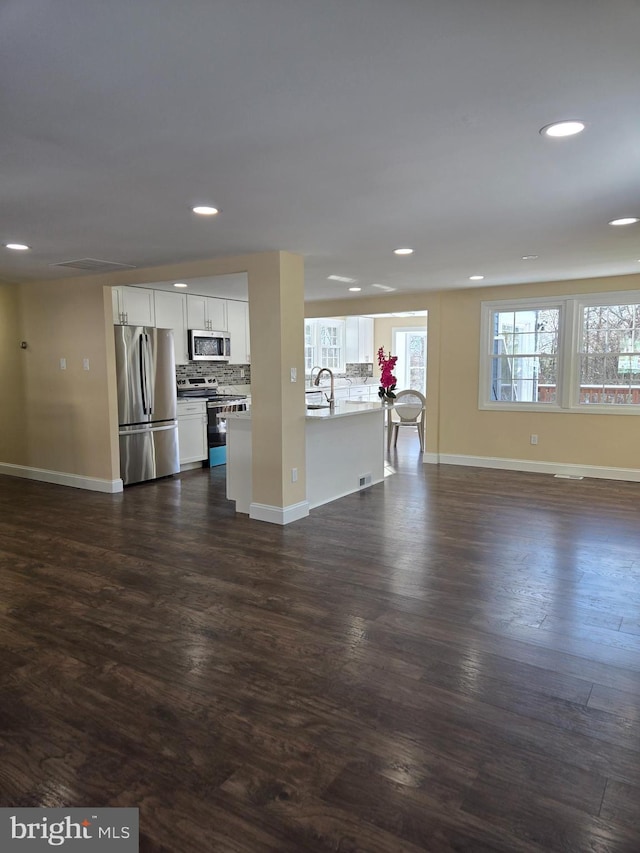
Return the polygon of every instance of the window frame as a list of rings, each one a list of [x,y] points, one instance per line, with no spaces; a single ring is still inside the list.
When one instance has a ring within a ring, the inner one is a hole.
[[[605,292],[551,297],[492,300],[481,303],[479,376],[479,391],[478,406],[481,411],[528,411],[543,412],[640,415],[640,404],[600,403],[580,403],[580,350],[584,312],[588,307],[624,304],[640,304],[640,290]],[[559,313],[556,403],[499,401],[491,399],[491,385],[493,354],[493,316],[496,311],[538,310],[558,307]]]
[[[328,367],[335,374],[346,373],[346,320],[343,318],[305,318],[305,371],[307,371],[307,349],[311,350],[312,361],[311,370],[314,366],[327,367],[322,362],[321,355],[322,350],[321,329],[324,326],[336,327],[338,330],[338,341],[335,348],[339,350],[340,365]],[[310,347],[306,342],[306,326],[310,326],[312,343]]]

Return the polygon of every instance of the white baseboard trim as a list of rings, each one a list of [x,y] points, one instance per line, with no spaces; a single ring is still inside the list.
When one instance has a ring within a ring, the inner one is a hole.
[[[5,463],[0,463],[0,474],[21,478],[105,493],[117,493],[123,491],[123,479],[109,480],[35,468]]]
[[[285,507],[281,507],[266,505],[259,503],[250,503],[249,516],[252,519],[279,525],[285,525],[305,517],[309,515],[309,502],[303,501],[296,504]]]
[[[194,461],[196,462],[182,463],[180,466],[180,472],[197,469],[202,469],[203,465],[203,461]]]
[[[423,464],[439,464],[440,460],[440,457],[438,453],[428,452],[423,452]]]
[[[549,462],[491,457],[479,457],[456,454],[428,454],[438,458],[432,461],[443,464],[500,469],[574,477],[579,476],[590,478],[594,478],[640,482],[640,469],[615,468],[611,467]]]

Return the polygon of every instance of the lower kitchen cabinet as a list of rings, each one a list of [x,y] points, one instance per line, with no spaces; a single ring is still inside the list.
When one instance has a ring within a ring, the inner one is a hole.
[[[179,459],[181,466],[190,463],[202,462],[208,458],[207,435],[207,413],[206,402],[190,402],[188,403],[178,403],[178,417]]]

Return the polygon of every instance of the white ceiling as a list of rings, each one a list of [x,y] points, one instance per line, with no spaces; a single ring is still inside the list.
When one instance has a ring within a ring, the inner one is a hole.
[[[244,301],[248,301],[248,277],[246,273],[223,275],[212,277],[205,277],[174,279],[161,281],[152,281],[133,286],[160,290],[196,294],[226,299],[232,299]],[[183,284],[187,284],[187,288],[179,290],[175,288],[176,281]]]
[[[614,217],[640,214],[640,2],[636,0],[236,0],[3,0],[0,6],[0,240],[26,242],[32,251],[19,254],[0,247],[0,279],[13,280],[68,276],[71,271],[49,265],[72,259],[93,258],[141,267],[232,254],[282,249],[305,255],[306,299],[348,295],[347,285],[326,280],[331,273],[356,278],[365,295],[379,282],[402,292],[470,286],[469,275],[484,274],[483,285],[640,272],[640,225],[614,229],[606,223]],[[586,132],[568,140],[548,140],[537,132],[543,125],[566,117],[586,120]],[[222,209],[216,218],[198,218],[189,209],[207,201]],[[414,246],[412,257],[396,258],[393,247]]]

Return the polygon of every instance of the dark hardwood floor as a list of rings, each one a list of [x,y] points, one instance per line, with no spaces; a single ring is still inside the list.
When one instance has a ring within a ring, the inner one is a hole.
[[[383,483],[314,511],[310,517],[283,528],[236,516],[224,497],[224,467],[139,486],[111,496],[2,477],[0,481],[0,806],[139,806],[142,851],[260,853],[266,851],[398,853],[402,851],[637,853],[640,849],[640,484],[591,480],[573,481],[532,474],[421,464],[416,438],[409,430],[389,459],[399,472]]]

